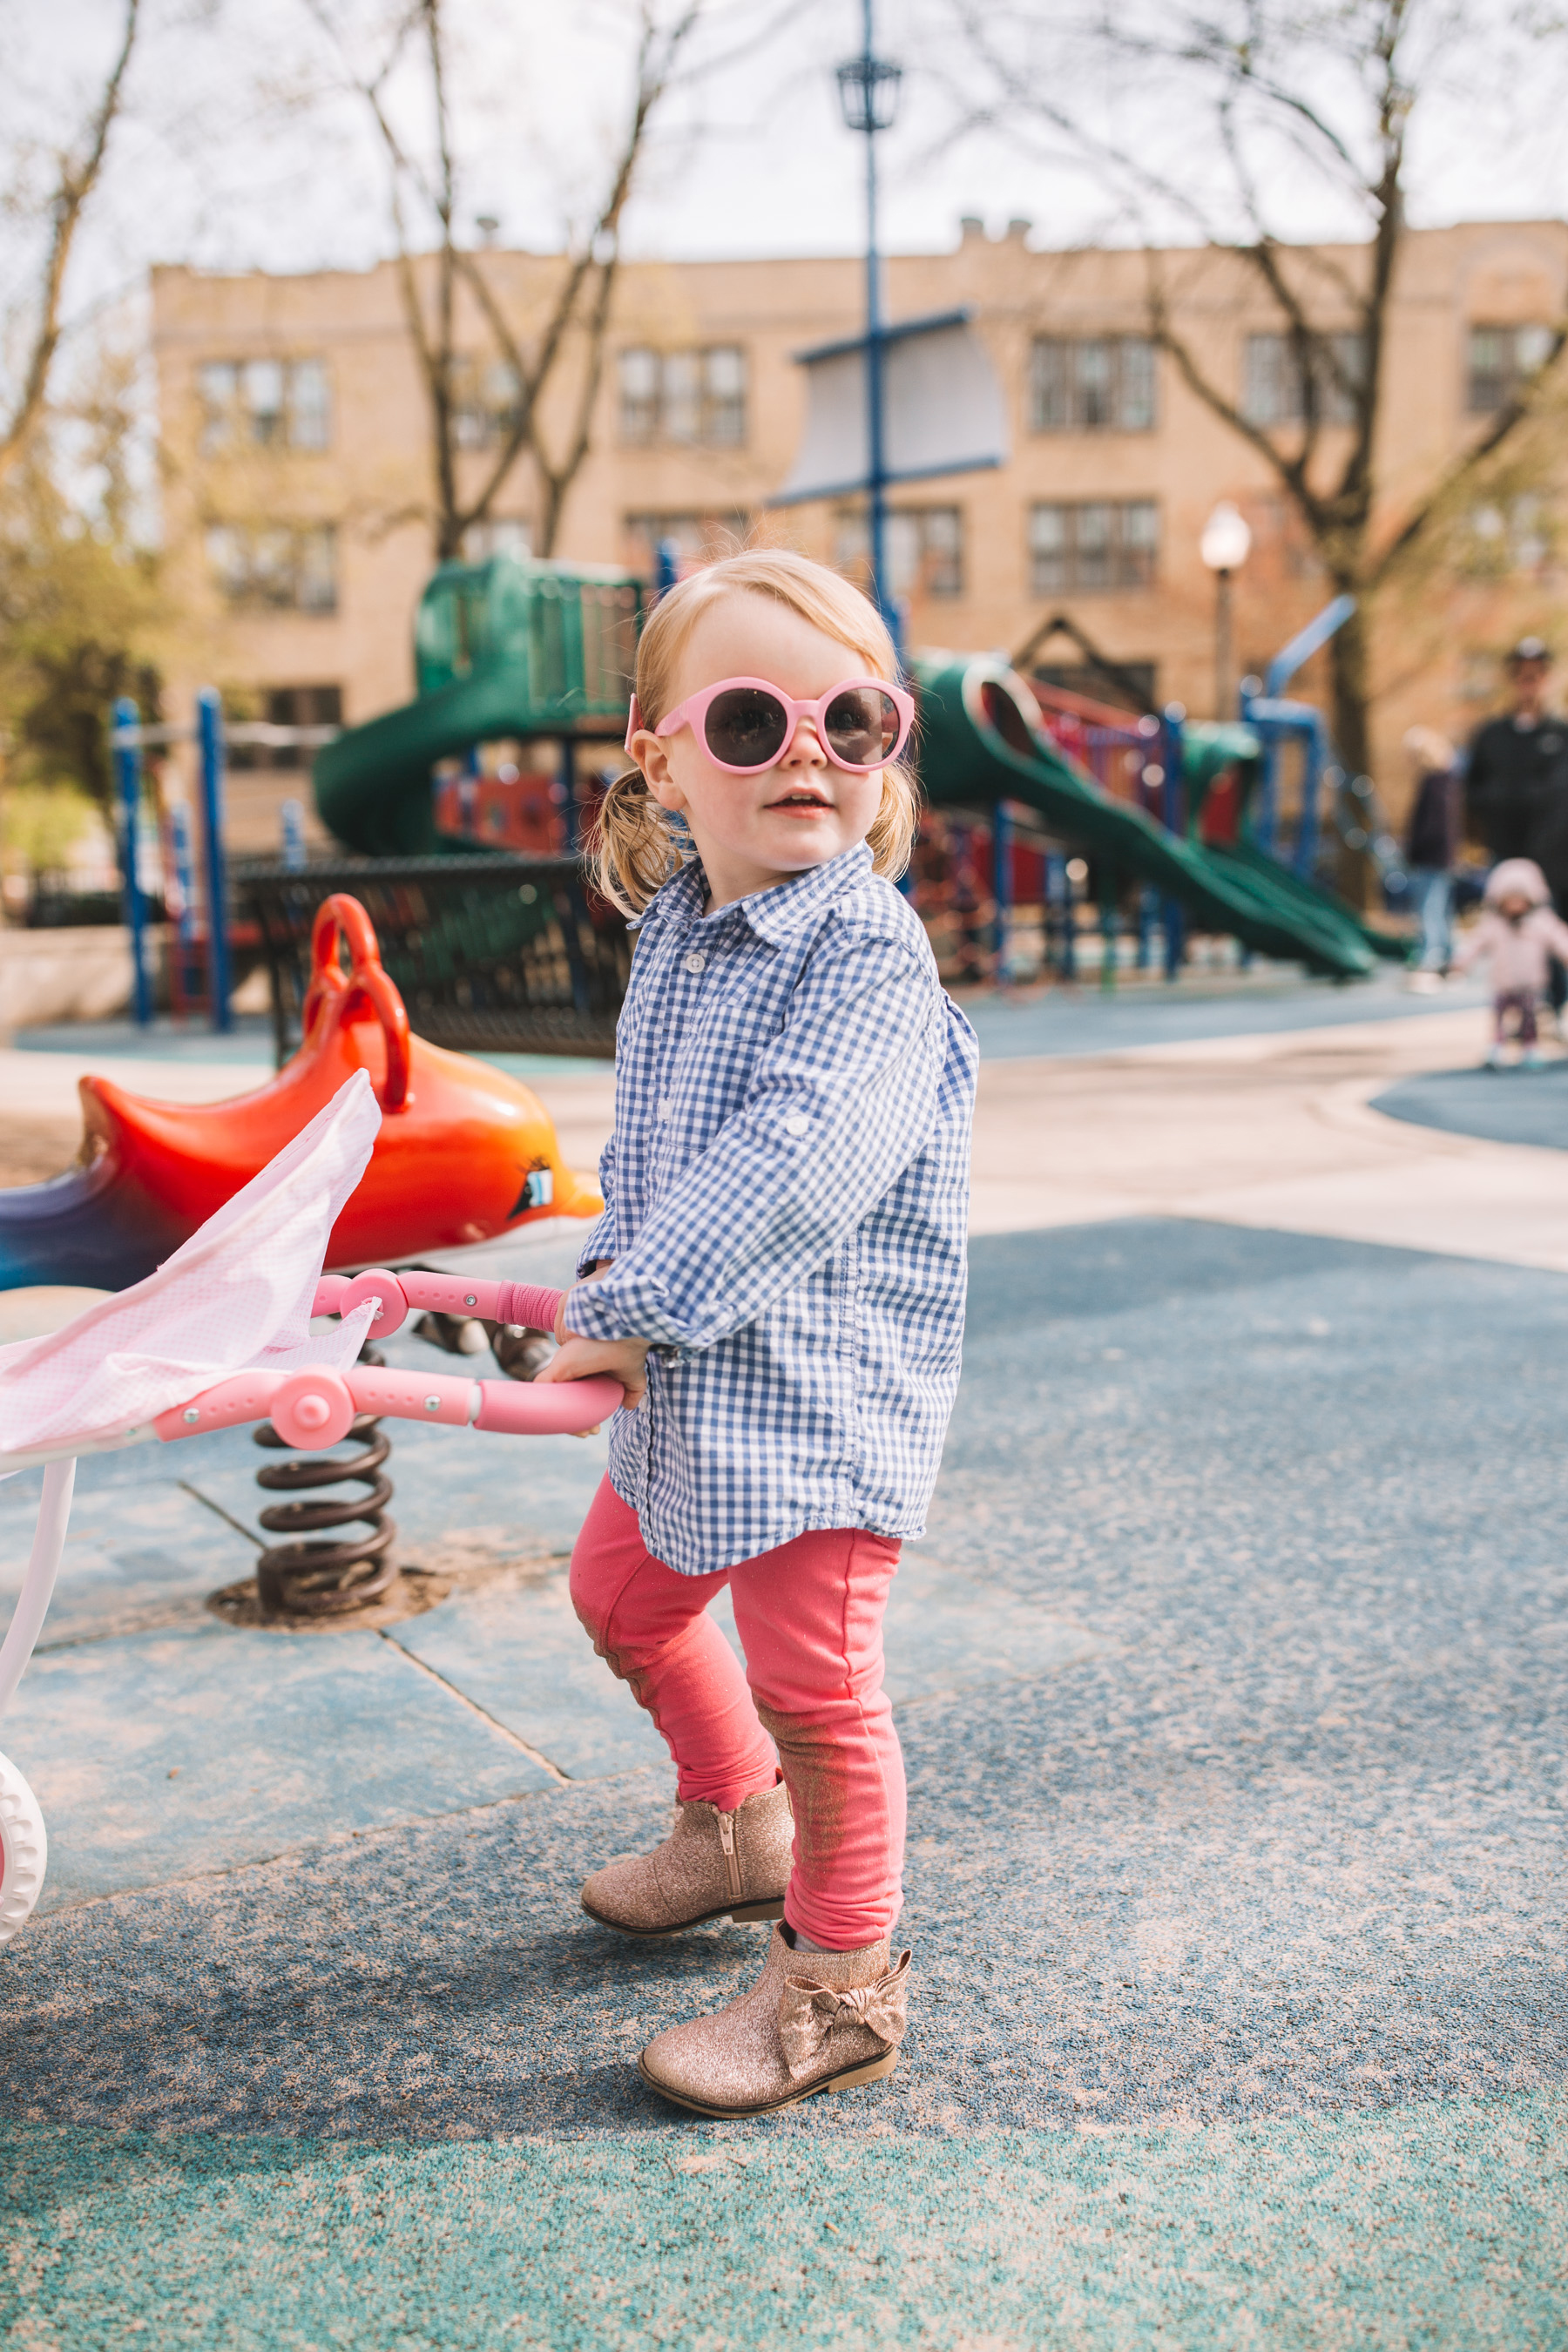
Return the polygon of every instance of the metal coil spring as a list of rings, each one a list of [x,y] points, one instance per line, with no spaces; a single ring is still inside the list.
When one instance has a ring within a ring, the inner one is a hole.
[[[258,1484],[267,1490],[292,1493],[356,1481],[370,1490],[363,1498],[301,1499],[267,1507],[259,1512],[259,1524],[270,1533],[292,1538],[264,1549],[257,1569],[258,1595],[263,1612],[308,1616],[343,1614],[366,1605],[385,1593],[399,1573],[390,1552],[396,1530],[384,1507],[394,1494],[393,1483],[381,1471],[392,1447],[376,1414],[356,1415],[345,1442],[369,1440],[363,1451],[348,1458],[327,1454],[300,1457],[258,1470]],[[348,1526],[357,1521],[369,1528],[364,1537],[321,1540],[312,1531]],[[254,1431],[255,1444],[281,1450],[285,1443],[268,1422]],[[385,1359],[367,1346],[359,1360],[379,1368]]]

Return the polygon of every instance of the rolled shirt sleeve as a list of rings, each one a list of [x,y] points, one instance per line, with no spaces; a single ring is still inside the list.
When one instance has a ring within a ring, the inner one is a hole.
[[[605,1201],[605,1209],[590,1229],[579,1250],[576,1269],[579,1279],[590,1272],[595,1265],[616,1255],[615,1213],[616,1139],[613,1133],[604,1147],[598,1164],[600,1188]]]
[[[629,1249],[606,1245],[603,1226],[613,1222],[612,1208],[584,1244],[580,1263],[615,1254],[614,1272],[571,1295],[566,1318],[572,1330],[602,1341],[637,1337],[686,1355],[700,1352],[743,1328],[826,1259],[892,1185],[922,1148],[935,1114],[947,1043],[945,1006],[934,971],[898,939],[848,929],[824,940],[800,981],[783,1027],[758,1056],[745,1101],[659,1198]]]

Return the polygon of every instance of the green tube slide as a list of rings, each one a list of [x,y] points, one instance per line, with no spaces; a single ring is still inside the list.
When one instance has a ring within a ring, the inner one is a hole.
[[[1194,921],[1279,961],[1299,961],[1315,973],[1343,979],[1364,976],[1373,969],[1373,953],[1356,921],[1324,896],[1259,855],[1217,852],[1167,832],[1142,811],[1112,799],[1055,744],[1040,722],[1037,707],[1025,682],[993,656],[916,663],[921,694],[921,774],[928,800],[936,808],[991,807],[1004,799],[1034,808],[1053,834],[1084,850],[1121,877],[1152,885],[1181,904]]]
[[[474,743],[527,735],[535,717],[525,677],[507,670],[491,670],[463,678],[340,735],[320,751],[313,766],[315,799],[321,819],[333,835],[361,856],[404,858],[436,854],[447,845],[436,832],[432,770],[439,760],[463,755]]]

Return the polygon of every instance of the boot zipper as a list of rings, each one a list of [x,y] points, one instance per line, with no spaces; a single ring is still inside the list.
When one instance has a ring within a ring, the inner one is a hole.
[[[725,1857],[731,1899],[739,1899],[742,1893],[741,1873],[736,1851],[734,1812],[719,1811],[717,1817],[721,1843]]]

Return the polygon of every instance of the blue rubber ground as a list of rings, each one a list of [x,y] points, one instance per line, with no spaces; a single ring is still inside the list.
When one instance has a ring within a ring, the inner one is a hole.
[[[1516,1066],[1497,1070],[1477,1067],[1426,1075],[1400,1081],[1373,1099],[1373,1108],[1404,1121],[1498,1142],[1559,1149],[1568,1148],[1568,1061],[1555,1061],[1536,1071]]]
[[[8,2222],[0,2341],[24,2346],[835,2346],[1037,2347],[1555,2346],[1568,2342],[1563,1660],[1568,1636],[1561,1481],[1568,1278],[1194,1222],[1142,1221],[976,1241],[968,1362],[928,1543],[911,1549],[889,1631],[911,1794],[908,1913],[918,1984],[905,2059],[889,2082],[751,2126],[681,2120],[641,2088],[631,2062],[647,2034],[744,1986],[761,1959],[757,1933],[727,1927],[629,1951],[575,1908],[579,1875],[661,1829],[670,1779],[616,1685],[582,1680],[550,1559],[597,1463],[420,1433],[393,1460],[416,1547],[496,1527],[540,1564],[516,1585],[376,1635],[245,1636],[200,1615],[200,1583],[237,1572],[245,1540],[212,1507],[237,1504],[255,1454],[190,1452],[189,1506],[153,1571],[155,1498],[127,1456],[84,1472],[83,1595],[68,1637],[31,1673],[5,1740],[51,1819],[56,1903],[5,1955],[0,2060]],[[0,1559],[26,1518],[21,1480],[0,1489]],[[158,1643],[212,1645],[184,1681]]]

